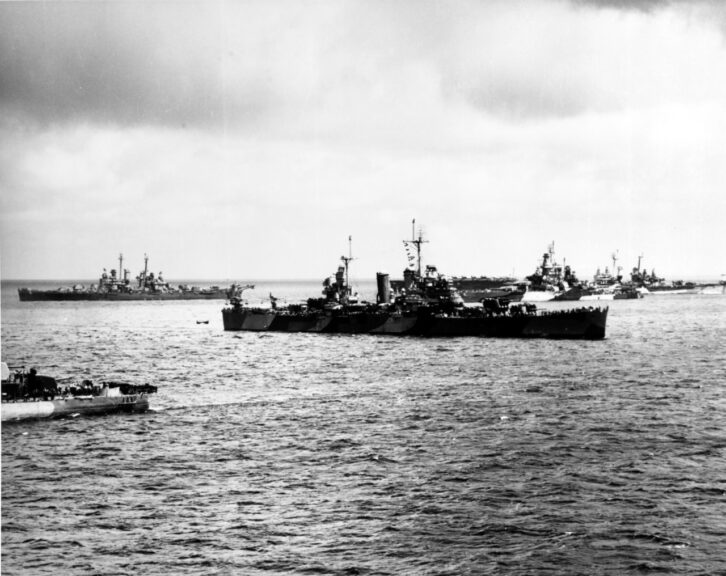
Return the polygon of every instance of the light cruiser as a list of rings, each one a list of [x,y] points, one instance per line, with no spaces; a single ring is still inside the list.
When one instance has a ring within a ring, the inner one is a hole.
[[[397,335],[433,337],[470,336],[532,338],[604,339],[608,309],[590,308],[538,311],[533,304],[507,304],[495,299],[485,300],[482,306],[466,306],[456,288],[433,266],[427,266],[424,273],[421,268],[421,245],[424,241],[420,236],[405,243],[416,248],[415,257],[409,259],[411,265],[404,272],[403,287],[397,293],[392,293],[388,274],[377,274],[377,302],[360,302],[355,298],[348,282],[348,265],[352,257],[342,257],[343,262],[334,277],[324,280],[323,298],[309,298],[306,303],[279,306],[273,297],[269,308],[250,307],[243,301],[241,291],[230,299],[230,305],[222,310],[224,329],[230,331],[308,332],[319,333]]]

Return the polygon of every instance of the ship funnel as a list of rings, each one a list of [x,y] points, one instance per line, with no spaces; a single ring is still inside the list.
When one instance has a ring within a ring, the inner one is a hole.
[[[391,297],[391,289],[390,285],[389,276],[387,273],[378,272],[376,275],[377,283],[377,292],[378,294],[377,299],[378,303],[386,304],[390,303]]]

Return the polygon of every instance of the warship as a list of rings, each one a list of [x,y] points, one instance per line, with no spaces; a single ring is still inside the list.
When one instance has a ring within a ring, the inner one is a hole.
[[[165,281],[161,271],[156,276],[148,269],[148,256],[144,254],[144,270],[140,272],[133,283],[129,276],[130,271],[123,268],[123,254],[119,254],[119,270],[111,269],[108,274],[105,268],[97,283],[86,286],[79,284],[69,287],[47,290],[37,290],[23,287],[18,289],[19,301],[127,301],[150,300],[205,300],[218,299],[225,300],[229,298],[229,289],[223,289],[218,286],[212,286],[208,288],[201,288],[184,284],[173,286]]]
[[[23,368],[16,368],[12,374],[6,362],[2,362],[1,368],[2,374],[2,402],[0,410],[2,422],[20,421],[24,420],[69,417],[115,413],[125,413],[142,412],[149,409],[149,395],[157,392],[157,388],[148,384],[134,385],[125,383],[107,382],[95,386],[91,380],[83,380],[79,385],[59,386],[55,378],[41,375],[33,368],[27,371]]]
[[[540,302],[556,300],[579,300],[581,296],[581,284],[570,266],[560,264],[555,260],[554,241],[548,247],[547,251],[543,254],[541,263],[536,269],[534,273],[526,277],[527,282],[524,286],[525,290],[521,300],[525,302]]]
[[[520,301],[525,292],[524,285],[518,283],[516,278],[512,277],[497,277],[483,276],[473,277],[455,276],[451,278],[451,282],[461,295],[465,302],[481,302],[485,299],[490,298],[499,298],[514,302]]]
[[[641,293],[650,294],[695,294],[699,293],[705,288],[712,286],[708,284],[697,284],[693,282],[685,282],[681,280],[667,281],[663,277],[658,277],[654,268],[649,274],[645,268],[641,269],[643,255],[641,254],[638,258],[637,266],[632,268],[631,274],[631,281],[638,289]]]
[[[364,334],[433,337],[471,336],[492,337],[582,339],[595,340],[604,338],[608,308],[579,308],[567,310],[538,310],[535,304],[513,304],[494,298],[485,300],[481,305],[466,305],[455,287],[445,275],[439,273],[435,266],[429,265],[422,271],[421,256],[422,236],[412,238],[403,244],[415,250],[415,257],[404,271],[403,285],[396,292],[392,289],[388,274],[379,272],[376,277],[377,293],[376,302],[359,301],[354,295],[348,276],[352,254],[343,257],[335,275],[323,281],[322,297],[310,298],[306,302],[280,306],[271,294],[269,307],[251,307],[243,299],[239,289],[222,312],[224,331],[307,332],[345,334]]]
[[[527,285],[511,277],[490,277],[486,276],[472,277],[459,277],[453,276],[450,281],[453,286],[458,292],[465,303],[481,303],[487,299],[496,298],[510,302],[520,302],[525,293]],[[402,280],[391,280],[392,291],[399,291],[406,283]]]
[[[616,271],[614,275],[606,265],[603,272],[598,268],[591,281],[573,282],[571,287],[564,291],[553,300],[557,301],[570,300],[592,301],[597,300],[610,300],[633,299],[641,298],[642,294],[633,283],[623,282],[623,278],[621,273],[622,267],[617,266],[618,254],[617,249],[611,256],[613,263],[612,271]]]
[[[483,288],[474,288],[466,282],[459,282],[453,281],[453,285],[459,292],[464,302],[469,303],[480,303],[493,298],[512,303],[521,301],[525,294],[527,289],[527,283],[513,283]]]
[[[465,303],[481,303],[484,299],[497,298],[511,302],[520,301],[525,291],[524,285],[518,282],[516,278],[507,276],[485,276],[451,276],[450,282],[458,292]],[[407,241],[403,244],[410,264],[414,264],[417,257],[414,245]],[[404,286],[404,281],[399,279],[391,279],[390,283],[393,291],[400,291]],[[415,220],[411,223],[415,226]]]

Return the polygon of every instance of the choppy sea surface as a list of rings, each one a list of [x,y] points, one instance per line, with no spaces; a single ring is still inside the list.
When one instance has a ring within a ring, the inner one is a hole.
[[[30,366],[59,379],[121,380],[159,385],[150,413],[5,424],[2,428],[2,575],[82,574],[115,575],[285,574],[386,575],[413,574],[652,574],[707,575],[726,573],[726,295],[649,296],[641,300],[609,302],[607,340],[594,342],[460,338],[443,339],[223,332],[220,311],[224,302],[18,302],[15,283],[2,285],[2,358],[10,364]],[[316,296],[319,282],[260,284],[250,298]]]

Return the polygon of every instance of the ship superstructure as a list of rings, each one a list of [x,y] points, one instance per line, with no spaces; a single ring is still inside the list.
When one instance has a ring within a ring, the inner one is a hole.
[[[526,291],[521,301],[530,302],[555,300],[558,296],[565,296],[566,292],[581,285],[570,265],[558,263],[555,258],[555,244],[553,240],[548,247],[547,251],[543,254],[541,262],[536,269],[534,273],[526,277],[527,282]],[[579,299],[566,297],[563,299]]]

